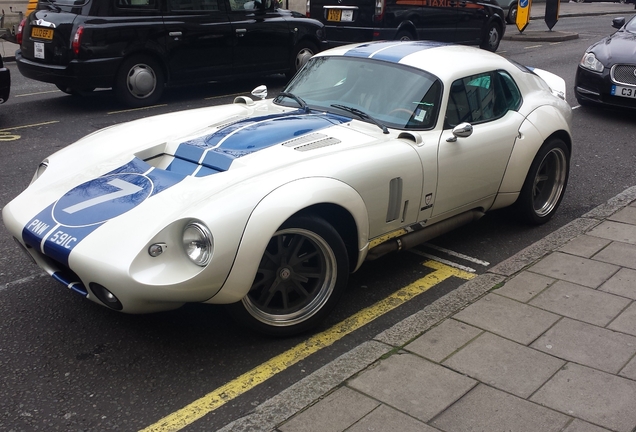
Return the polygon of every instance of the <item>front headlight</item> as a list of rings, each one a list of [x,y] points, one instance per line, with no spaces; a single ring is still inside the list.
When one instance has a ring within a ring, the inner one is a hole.
[[[589,52],[584,54],[579,64],[584,68],[597,72],[603,72],[604,66],[596,57],[593,53]]]
[[[183,247],[186,254],[192,262],[200,266],[206,266],[211,260],[213,249],[213,243],[212,236],[208,228],[200,222],[191,222],[184,228],[183,235]]]

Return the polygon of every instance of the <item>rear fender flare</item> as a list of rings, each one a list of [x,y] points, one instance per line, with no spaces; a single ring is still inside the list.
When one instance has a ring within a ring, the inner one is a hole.
[[[366,257],[368,246],[369,220],[366,207],[360,195],[350,186],[340,181],[329,178],[309,178],[293,181],[278,188],[263,198],[255,208],[249,218],[239,245],[237,254],[229,275],[222,288],[208,303],[233,303],[241,300],[249,292],[260,262],[267,245],[271,238],[281,225],[292,216],[313,205],[326,203],[339,205],[350,213],[356,223],[358,234],[358,260],[356,270]]]

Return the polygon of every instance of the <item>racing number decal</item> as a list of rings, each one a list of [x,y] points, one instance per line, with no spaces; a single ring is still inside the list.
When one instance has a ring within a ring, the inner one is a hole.
[[[143,174],[119,173],[101,177],[90,181],[78,186],[67,193],[55,203],[51,214],[56,223],[66,227],[85,227],[103,223],[135,208],[153,193],[153,182]]]
[[[99,196],[71,206],[63,209],[64,212],[72,214],[108,201],[132,195],[144,189],[143,188],[123,180],[116,178],[106,183],[119,189],[119,191],[112,192],[105,195]]]

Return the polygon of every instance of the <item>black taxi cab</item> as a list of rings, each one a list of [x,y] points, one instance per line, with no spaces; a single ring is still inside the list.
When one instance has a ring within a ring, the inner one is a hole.
[[[326,47],[324,25],[299,13],[280,9],[273,0],[48,0],[39,2],[38,8],[23,21],[17,31],[17,41],[21,48],[15,53],[18,70],[27,78],[52,83],[66,93],[81,95],[99,88],[113,88],[117,97],[125,104],[132,107],[147,106],[159,100],[166,85],[192,84],[259,74],[284,73],[291,76],[314,54]]]
[[[378,40],[428,40],[476,45],[494,52],[498,47],[506,28],[504,11],[494,1],[486,0],[307,0],[307,16],[320,20],[326,25],[330,46],[336,46],[348,43]]]

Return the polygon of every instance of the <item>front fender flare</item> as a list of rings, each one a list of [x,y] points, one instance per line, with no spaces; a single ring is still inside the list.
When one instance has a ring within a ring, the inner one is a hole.
[[[341,206],[351,214],[356,224],[358,233],[358,268],[365,258],[368,249],[369,221],[366,206],[360,195],[350,186],[338,180],[330,178],[306,178],[287,183],[274,190],[262,199],[251,213],[239,245],[237,254],[229,275],[220,291],[206,302],[220,304],[239,302],[248,292],[251,287],[263,254],[270,239],[283,223],[292,216],[302,210],[317,204],[333,204]]]

